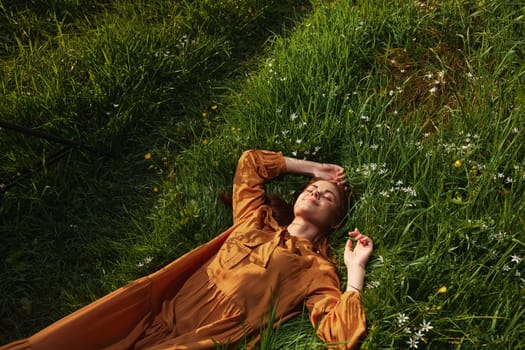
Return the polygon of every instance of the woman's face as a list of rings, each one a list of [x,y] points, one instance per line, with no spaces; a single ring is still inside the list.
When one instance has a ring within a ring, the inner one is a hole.
[[[299,216],[315,225],[321,230],[327,229],[336,224],[337,213],[339,209],[340,202],[339,193],[336,185],[328,181],[322,180],[318,180],[308,185],[302,193],[298,197],[294,206],[294,215]]]

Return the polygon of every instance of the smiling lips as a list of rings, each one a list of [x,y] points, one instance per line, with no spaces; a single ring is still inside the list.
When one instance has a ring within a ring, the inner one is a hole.
[[[310,197],[306,198],[307,201],[317,205],[318,203],[318,201],[316,197],[314,196],[308,196]]]

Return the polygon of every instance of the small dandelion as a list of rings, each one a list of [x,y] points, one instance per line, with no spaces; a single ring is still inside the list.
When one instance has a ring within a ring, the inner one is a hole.
[[[463,164],[461,160],[456,160],[454,163],[454,167],[457,168],[461,168]]]
[[[212,105],[211,108],[212,111],[216,111],[218,108],[218,106],[216,105]]]
[[[154,188],[153,186],[153,191],[154,193],[158,193],[159,191],[159,189],[156,185]]]
[[[207,116],[207,112],[202,112],[201,116],[203,117],[201,118],[206,118]]]
[[[151,153],[147,153],[144,155],[144,159],[146,160],[150,160],[152,158],[152,154]]]
[[[437,292],[439,294],[444,294],[448,293],[448,289],[446,285],[444,285],[440,287]]]
[[[209,141],[208,139],[204,139],[203,141],[202,139],[202,144],[204,145],[208,145]]]

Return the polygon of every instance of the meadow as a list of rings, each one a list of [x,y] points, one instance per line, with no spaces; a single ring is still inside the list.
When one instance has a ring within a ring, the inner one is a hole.
[[[232,212],[218,200],[218,193],[229,191],[237,159],[244,149],[258,148],[282,151],[285,155],[344,165],[356,199],[344,227],[334,234],[331,245],[335,263],[344,272],[341,259],[347,231],[356,227],[373,238],[376,248],[368,265],[363,296],[368,328],[361,349],[525,349],[525,178],[525,5],[519,2],[480,0],[404,1],[278,0],[109,1],[57,0],[24,2],[0,1],[0,120],[94,146],[103,153],[80,148],[65,149],[65,156],[53,165],[47,162],[63,145],[0,128],[0,181],[7,185],[30,168],[43,167],[9,186],[0,203],[0,344],[26,336],[132,280],[153,272],[229,227]],[[322,349],[305,312],[275,329],[264,329],[259,349]],[[266,187],[289,200],[307,179],[285,175]]]

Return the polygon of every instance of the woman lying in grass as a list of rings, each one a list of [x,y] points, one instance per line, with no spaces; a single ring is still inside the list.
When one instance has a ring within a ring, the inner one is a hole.
[[[360,294],[363,288],[364,268],[372,252],[372,241],[356,229],[348,234],[356,240],[355,248],[349,238],[344,253],[344,262],[347,268],[348,280],[346,292],[342,292],[335,267],[326,257],[328,235],[341,223],[347,212],[347,195],[344,170],[339,166],[295,159],[270,151],[252,150],[244,153],[239,161],[234,180],[232,203],[234,222],[232,227],[208,243],[197,248],[157,272],[131,283],[64,318],[29,338],[6,345],[6,349],[215,349],[218,345],[237,344],[251,347],[258,343],[260,328],[275,319],[275,326],[299,313],[305,304],[319,338],[334,348],[354,348],[365,331],[365,318]],[[271,207],[265,202],[263,183],[285,172],[313,176],[312,180],[298,197],[293,208],[293,221],[282,227],[275,219]]]

